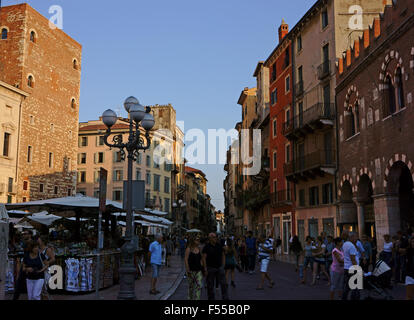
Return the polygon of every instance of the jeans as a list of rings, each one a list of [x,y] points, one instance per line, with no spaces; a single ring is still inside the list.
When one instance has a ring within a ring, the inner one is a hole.
[[[224,269],[222,268],[215,268],[207,267],[207,282],[208,300],[215,300],[215,282],[217,278],[221,287],[222,297],[223,300],[229,300],[228,295],[227,289],[227,285],[225,280],[225,276]]]
[[[255,268],[256,260],[256,255],[254,254],[249,254],[248,257],[248,267],[249,271],[253,272]]]
[[[41,295],[44,283],[44,279],[34,280],[26,279],[27,287],[28,300],[41,300]]]
[[[353,274],[349,274],[349,270],[344,270],[344,276],[343,291],[342,300],[348,300],[348,296],[350,291],[351,291],[351,300],[360,300],[360,290],[356,289],[351,290],[349,286],[349,281],[352,275]]]

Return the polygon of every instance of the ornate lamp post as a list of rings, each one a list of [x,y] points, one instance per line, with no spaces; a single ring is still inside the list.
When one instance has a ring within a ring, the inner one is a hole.
[[[128,141],[124,143],[121,135],[114,136],[113,143],[109,143],[108,140],[111,133],[111,129],[117,121],[117,116],[115,112],[109,109],[104,112],[102,116],[103,123],[108,127],[104,139],[104,143],[111,148],[120,148],[121,158],[125,160],[125,151],[126,149],[128,160],[128,173],[126,206],[127,204],[125,244],[121,247],[121,265],[119,270],[120,282],[120,291],[117,299],[128,300],[132,300],[136,299],[135,292],[135,278],[134,255],[135,249],[132,242],[133,232],[132,194],[132,177],[133,163],[138,157],[139,149],[144,151],[150,148],[150,131],[153,127],[155,123],[154,118],[151,113],[151,108],[142,106],[137,99],[133,97],[128,97],[124,104],[125,109],[129,114],[129,134]],[[145,131],[145,140],[141,137],[140,124]]]
[[[172,205],[175,210],[177,210],[178,214],[176,218],[177,222],[179,221],[179,235],[181,238],[182,234],[182,218],[183,220],[181,209],[186,207],[188,205],[180,199],[177,203],[175,201]]]

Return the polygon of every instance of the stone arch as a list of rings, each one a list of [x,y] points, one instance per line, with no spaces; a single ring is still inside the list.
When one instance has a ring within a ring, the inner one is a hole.
[[[344,120],[345,138],[349,138],[359,132],[360,132],[360,126],[359,122],[360,118],[360,96],[358,91],[355,85],[352,85],[348,90],[345,98],[344,107]]]
[[[372,181],[368,174],[365,173],[360,176],[359,175],[358,184],[357,197],[358,201],[366,203],[368,202],[372,202],[373,189],[372,182]]]
[[[397,199],[396,206],[399,212],[399,225],[402,229],[406,230],[409,226],[414,227],[414,179],[412,173],[407,164],[400,160],[394,162],[389,172],[388,177],[388,185],[386,190],[389,195],[398,197]]]
[[[359,171],[359,175],[357,177],[357,183],[356,192],[360,191],[359,190],[359,184],[363,176],[367,176],[370,179],[373,191],[375,191],[376,185],[374,180],[373,179],[374,175],[372,174],[371,170],[369,170],[366,166],[365,168],[361,168]]]
[[[395,81],[395,72],[399,66],[401,68],[402,76],[403,74],[404,76],[405,72],[403,65],[403,60],[401,56],[398,51],[392,50],[386,55],[386,56],[382,65],[379,77],[380,83],[380,88],[379,86],[380,91],[383,91],[386,87],[386,81],[387,75],[390,75],[392,80]]]
[[[350,186],[353,193],[355,189],[355,186],[353,184],[353,180],[350,174],[344,174],[340,182],[340,187],[338,191],[338,195],[341,196],[343,191],[343,187],[347,182]]]
[[[350,184],[349,180],[346,180],[342,183],[341,181],[340,197],[340,201],[343,202],[352,202],[353,200],[353,192],[351,182]]]
[[[387,168],[385,169],[384,182],[383,186],[385,190],[388,190],[389,186],[389,177],[391,169],[396,162],[401,162],[405,164],[408,168],[412,176],[412,177],[414,181],[414,171],[413,164],[408,158],[405,154],[395,154],[389,161],[387,165]]]

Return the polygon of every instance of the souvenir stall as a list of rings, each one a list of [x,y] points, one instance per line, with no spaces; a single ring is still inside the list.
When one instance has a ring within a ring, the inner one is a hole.
[[[98,256],[97,245],[97,219],[99,207],[99,199],[78,195],[73,197],[45,200],[6,205],[16,220],[21,217],[17,225],[29,224],[36,230],[49,233],[49,245],[55,248],[56,260],[55,264],[61,266],[64,273],[64,292],[73,293],[94,292],[97,283],[96,272]],[[109,220],[112,231],[107,237],[104,248],[100,254],[100,275],[99,288],[106,288],[118,283],[119,279],[118,273],[120,261],[120,242],[114,240],[116,236],[116,224],[112,225]],[[18,262],[23,256],[23,252],[18,249],[14,252],[9,253],[9,274],[16,275]],[[106,210],[109,214],[122,209],[122,204],[107,200]],[[13,281],[9,281],[9,292],[14,289]]]

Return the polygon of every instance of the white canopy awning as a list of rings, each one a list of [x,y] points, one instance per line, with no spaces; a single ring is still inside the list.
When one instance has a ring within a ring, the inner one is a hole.
[[[170,225],[174,223],[165,218],[160,217],[156,217],[148,215],[139,214],[138,216],[143,219],[148,220],[152,222],[165,224]]]
[[[168,212],[162,212],[164,211],[155,210],[146,208],[145,207],[144,212],[147,213],[159,216],[164,216],[168,215]]]
[[[43,225],[48,226],[52,225],[55,221],[62,219],[62,218],[51,214],[47,214],[49,213],[45,211],[43,212],[37,213],[27,216],[26,218]]]
[[[146,221],[138,220],[134,220],[135,224],[139,224],[143,226],[154,227],[156,227],[168,229],[169,227],[165,225],[155,223],[151,223]],[[122,221],[119,221],[118,224],[122,226],[126,226],[126,222]]]

